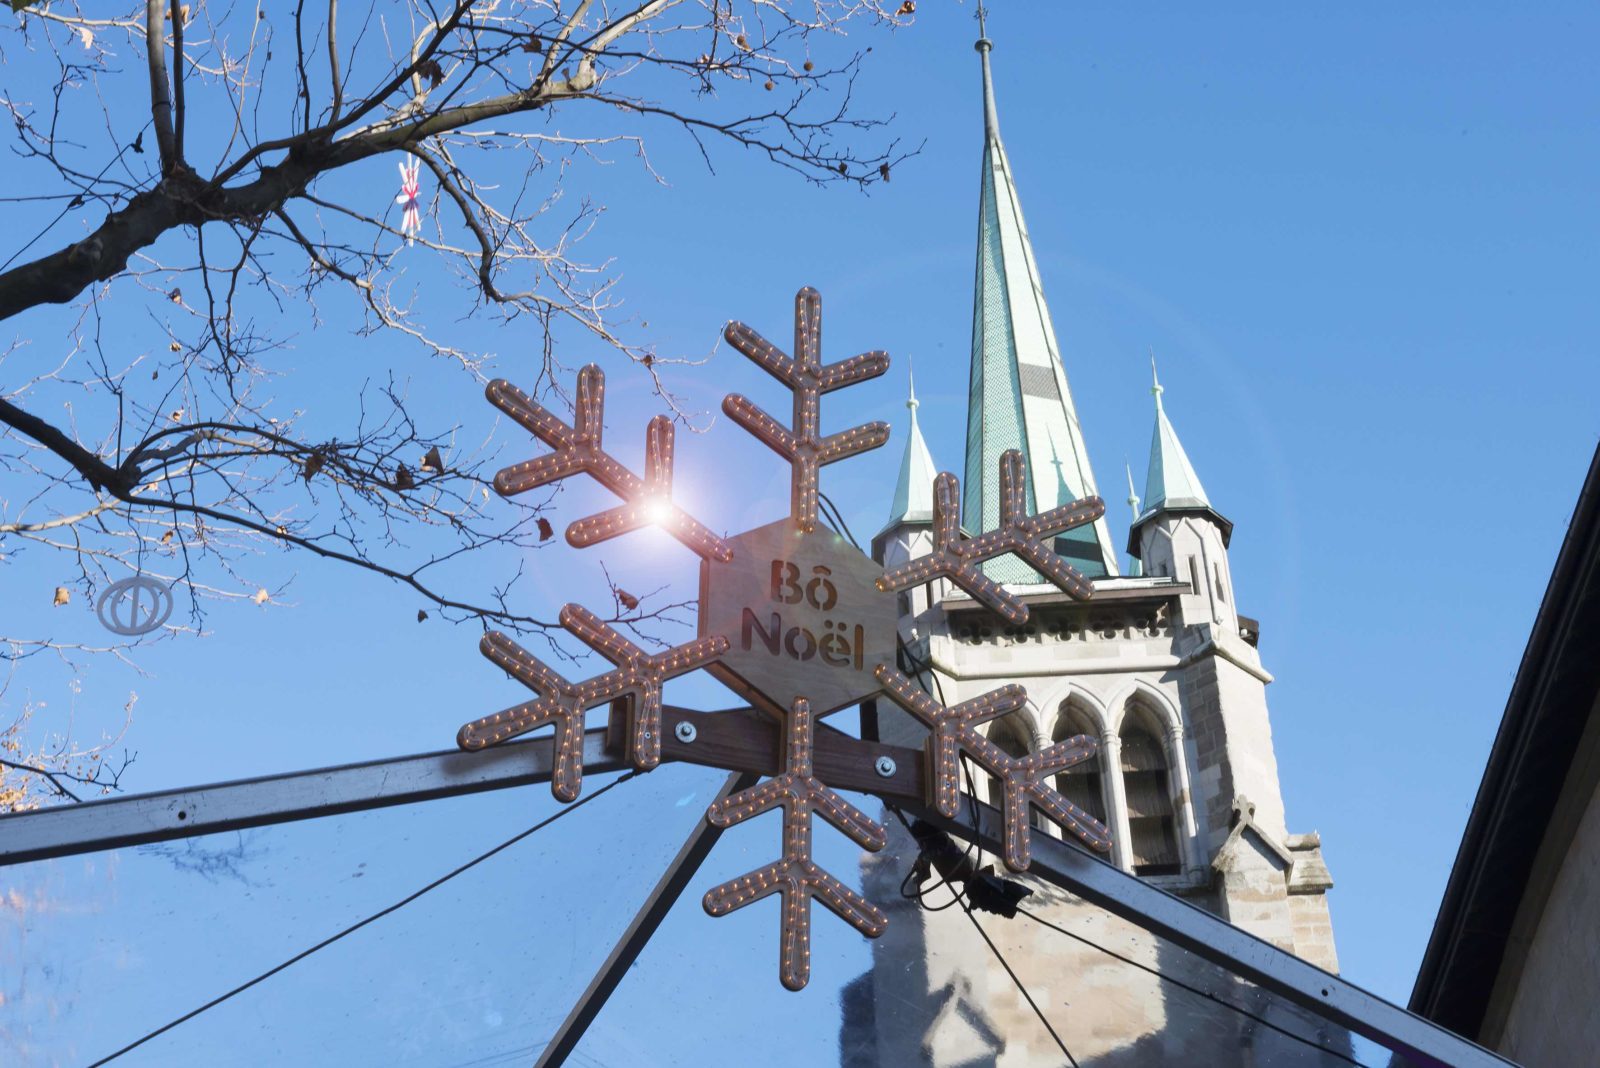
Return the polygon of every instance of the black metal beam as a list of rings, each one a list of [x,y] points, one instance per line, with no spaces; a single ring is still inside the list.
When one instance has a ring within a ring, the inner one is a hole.
[[[1254,984],[1270,994],[1399,1053],[1421,1068],[1499,1068],[1512,1063],[1464,1038],[1306,962],[1185,901],[1156,888],[1077,847],[1043,834],[1032,836],[1032,861],[1029,872]],[[964,819],[947,819],[925,805],[900,803],[905,810],[946,831],[997,853],[1002,849],[1003,816],[993,807],[980,803],[977,828]]]
[[[684,844],[536,1062],[534,1068],[556,1068],[565,1062],[646,944],[656,931],[722,834],[722,830],[701,818]],[[754,773],[737,772],[730,774],[714,800],[718,801],[755,784],[760,777]]]
[[[552,758],[550,739],[537,739],[472,753],[448,751],[132,797],[108,799],[0,817],[0,865],[408,803],[550,780]],[[1289,1002],[1412,1059],[1417,1065],[1486,1068],[1510,1063],[1476,1045],[1305,962],[1074,847],[1044,835],[1034,836],[1031,872]],[[1000,815],[984,804],[976,830],[960,820],[947,820],[918,802],[923,781],[919,751],[818,735],[817,771],[884,798],[951,832],[1000,851]],[[697,714],[668,708],[662,758],[710,764],[731,763],[750,779],[776,765],[778,723],[738,713]],[[716,839],[697,830],[627,933],[563,1027],[569,1051],[624,971],[692,873],[695,855]],[[585,734],[584,763],[588,775],[623,770],[626,762],[605,744],[604,728]],[[872,769],[882,755],[896,765],[885,774]],[[680,720],[694,727],[688,740],[677,736]]]
[[[451,750],[125,797],[113,797],[0,817],[0,866],[396,805],[549,781],[553,766],[551,739],[547,737],[495,747],[475,754]],[[596,775],[626,769],[627,763],[606,749],[604,727],[585,733],[583,755],[585,772]]]

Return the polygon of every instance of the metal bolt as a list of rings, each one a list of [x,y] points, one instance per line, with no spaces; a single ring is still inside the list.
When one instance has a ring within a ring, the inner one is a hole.
[[[675,726],[674,730],[675,738],[684,743],[693,743],[697,736],[697,731],[694,725],[686,720],[680,720]]]
[[[877,758],[874,766],[878,775],[886,778],[891,777],[896,773],[897,767],[896,763],[890,756],[884,755]]]

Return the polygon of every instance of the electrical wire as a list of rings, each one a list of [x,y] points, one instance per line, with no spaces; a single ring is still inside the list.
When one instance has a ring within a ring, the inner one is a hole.
[[[1364,1068],[1360,1061],[1307,1037],[1298,1034],[1268,1020],[1252,1011],[1219,998],[1207,991],[1166,974],[1155,968],[1132,959],[1079,934],[1062,927],[1037,915],[1019,905],[1017,911],[1035,922],[1084,944],[1098,951],[1166,982],[1255,1021],[1263,1026],[1325,1054]]]
[[[952,885],[953,901],[937,907],[928,907],[923,899],[925,891],[909,894],[904,893],[906,884],[915,873],[914,869],[902,883],[902,896],[908,899],[915,899],[924,911],[933,912],[943,911],[953,905],[959,905],[967,917],[1013,982],[1017,989],[1073,1068],[1079,1068],[1078,1062],[1004,956],[979,923],[967,898],[965,882],[959,891]],[[904,814],[897,806],[887,805],[909,832],[911,828]],[[950,884],[949,877],[941,875],[941,886]],[[976,818],[976,801],[973,797],[970,801]]]
[[[1312,1039],[1289,1030],[1250,1010],[1221,999],[1207,991],[1119,953],[1088,938],[1049,921],[1018,904],[1016,910],[1036,923],[1069,937],[1106,955],[1255,1022],[1286,1037],[1360,1068],[1366,1068],[1363,1062]],[[1009,966],[973,916],[964,886],[958,891],[946,877],[941,876],[941,882],[930,890],[907,893],[905,888],[915,873],[914,868],[901,883],[901,897],[916,901],[925,912],[939,912],[957,904],[961,906],[1029,1002],[1059,1044],[1060,1040],[1033,1002]],[[926,905],[924,897],[946,885],[952,887],[953,900],[937,907]],[[898,806],[886,805],[910,833],[910,824]],[[969,808],[976,810],[976,799],[969,797]],[[973,826],[978,826],[975,810],[972,814]]]
[[[612,782],[564,807],[548,817],[462,864],[403,898],[296,954],[283,962],[137,1039],[112,1053],[92,1063],[88,1068],[98,1068],[270,978],[302,960],[372,923],[402,908],[433,890],[602,796],[618,785],[640,774],[636,771],[628,771]]]
[[[1087,938],[1047,921],[1019,905],[1017,911],[1043,925],[1077,940],[1105,954],[1224,1007],[1287,1037],[1352,1064],[1361,1066],[1362,1062],[1284,1028],[1247,1009],[1219,999],[1208,992],[1124,956]],[[924,911],[939,912],[959,903],[1019,988],[1059,1045],[1061,1041],[1028,996],[1027,992],[973,916],[965,895],[965,884],[959,890],[941,874],[940,883],[928,890],[918,889],[908,893],[908,885],[916,872],[914,868],[901,883],[901,897],[907,900],[915,900]],[[908,663],[925,693],[928,688],[922,679],[923,674],[931,677],[938,700],[945,703],[938,671],[913,652],[910,646],[897,634],[898,650]],[[976,780],[964,754],[960,755],[969,781],[969,808],[973,829],[978,827]],[[953,895],[952,900],[936,907],[927,905],[925,896],[949,885]],[[910,824],[898,808],[891,805],[890,809],[910,833]],[[976,842],[976,836],[969,841],[964,863]],[[982,862],[981,846],[973,869]]]
[[[973,914],[971,907],[962,901],[963,911],[1035,1014],[1067,1059],[1072,1068],[1081,1068],[1066,1045],[1032,997],[1003,955]]]
[[[824,506],[825,513],[831,511],[831,516],[825,515],[829,522],[836,530],[844,535],[858,551],[862,551],[861,546],[849,528],[837,506],[823,493],[819,489],[818,494],[819,500]]]

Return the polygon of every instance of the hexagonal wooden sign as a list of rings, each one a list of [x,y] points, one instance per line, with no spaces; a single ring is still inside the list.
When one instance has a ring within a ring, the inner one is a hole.
[[[702,565],[699,634],[726,636],[731,647],[719,662],[738,678],[727,683],[754,702],[762,697],[784,709],[797,697],[805,697],[819,716],[865,699],[882,690],[873,670],[881,663],[895,664],[896,617],[894,596],[880,592],[874,584],[882,569],[837,533],[824,529],[803,534],[790,518],[726,539],[734,554],[727,563],[708,558]]]

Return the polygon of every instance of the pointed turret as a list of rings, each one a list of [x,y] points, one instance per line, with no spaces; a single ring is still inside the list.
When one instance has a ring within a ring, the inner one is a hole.
[[[1140,515],[1140,499],[1135,489],[1130,466],[1125,460],[1125,471],[1127,479],[1129,496],[1126,501],[1130,507],[1130,513],[1131,521],[1136,523]],[[1130,554],[1128,574],[1133,577],[1142,576],[1142,563],[1138,557]]]
[[[1005,449],[1021,449],[1027,464],[1028,509],[1039,512],[1097,492],[1005,150],[1000,138],[989,57],[991,42],[983,35],[975,45],[981,57],[985,123],[966,450],[963,486],[963,523],[975,533],[995,527],[999,513],[998,463]],[[1055,550],[1089,576],[1115,575],[1117,558],[1104,518],[1058,537]],[[1042,581],[1030,568],[1009,558],[984,567],[989,576],[1011,584]]]
[[[1151,358],[1152,378],[1151,392],[1155,399],[1156,418],[1153,434],[1144,501],[1147,512],[1159,510],[1212,509],[1203,487],[1164,409],[1162,398],[1165,389],[1159,383],[1153,353]]]
[[[908,398],[906,406],[910,414],[908,435],[886,530],[904,523],[930,523],[932,519],[933,499],[933,483],[938,473],[919,426],[917,415],[919,404],[915,396],[913,379],[908,373]]]
[[[1164,408],[1162,387],[1156,374],[1152,355],[1152,392],[1155,406],[1155,421],[1142,510],[1136,517],[1129,533],[1127,551],[1141,560],[1144,574],[1187,578],[1197,591],[1209,591],[1206,596],[1232,601],[1227,592],[1226,551],[1231,538],[1232,524],[1215,510]],[[1212,618],[1221,618],[1214,604]]]
[[[873,559],[892,567],[932,550],[931,531],[933,507],[933,484],[938,472],[919,425],[917,414],[919,403],[915,397],[914,384],[908,373],[908,396],[909,428],[888,522],[872,540]]]

